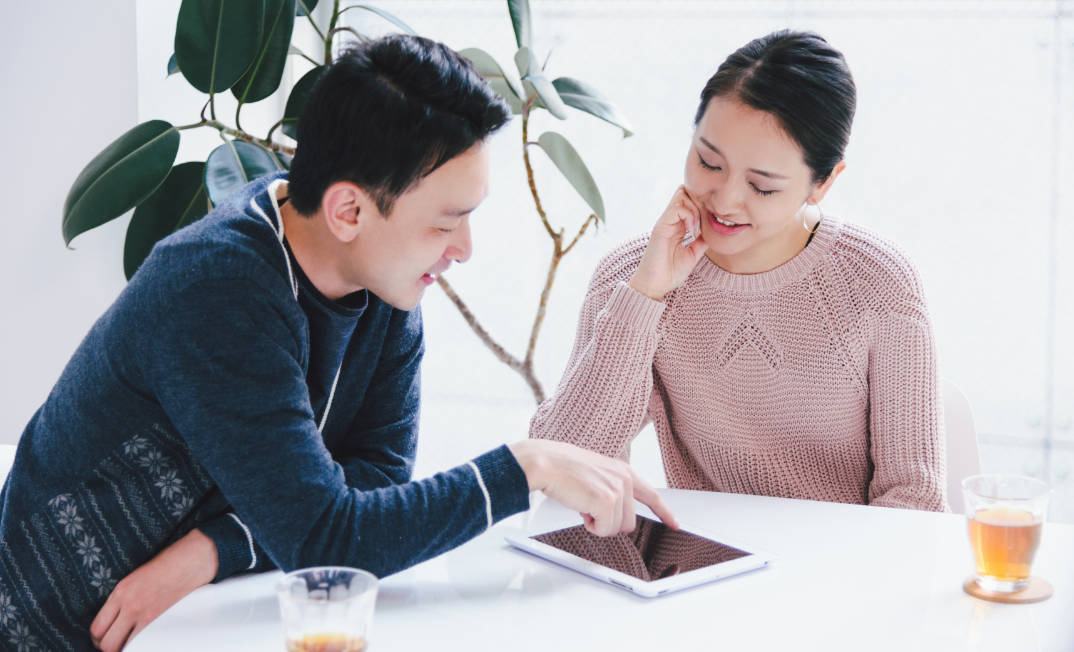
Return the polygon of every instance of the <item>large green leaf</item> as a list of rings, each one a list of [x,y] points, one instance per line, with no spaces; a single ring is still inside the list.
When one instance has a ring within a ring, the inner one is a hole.
[[[197,90],[207,93],[218,93],[228,89],[242,77],[258,54],[262,39],[265,8],[265,0],[183,0],[180,7],[174,44],[176,59],[183,75]]]
[[[545,132],[538,139],[539,144],[560,171],[567,179],[584,200],[592,209],[599,219],[603,222],[605,217],[603,201],[596,183],[584,162],[573,146],[561,135],[555,132]]]
[[[280,168],[274,158],[263,148],[241,141],[231,141],[216,148],[210,155],[205,165],[204,182],[210,199],[216,207],[249,182],[263,176],[277,172]]]
[[[313,11],[317,5],[318,0],[297,0],[296,5],[296,16],[305,16]]]
[[[169,59],[167,71],[166,78],[170,77],[170,76],[179,72],[179,68],[174,52]]]
[[[240,104],[257,102],[271,96],[279,87],[287,60],[295,19],[295,0],[265,0],[265,16],[260,47],[258,53],[250,67],[243,76],[231,89],[233,94]]]
[[[121,136],[90,161],[71,186],[63,208],[62,231],[65,242],[68,246],[76,236],[122,215],[142,202],[164,181],[175,160],[181,136],[168,122],[155,120],[140,124]]]
[[[560,97],[565,104],[586,112],[622,129],[625,138],[633,134],[632,127],[629,121],[619,108],[595,88],[590,85],[575,79],[566,77],[561,77],[552,82]]]
[[[520,114],[524,92],[520,80],[511,69],[500,66],[493,57],[482,50],[475,48],[466,48],[458,53],[471,61],[477,70],[489,83],[493,90],[508,102],[514,114]]]
[[[522,85],[526,99],[536,93],[538,101],[535,101],[534,106],[547,109],[552,115],[564,121],[568,116],[565,105],[551,81],[542,74],[540,66],[534,54],[528,48],[524,47],[515,53],[515,62],[522,79]]]
[[[353,5],[346,8],[346,10],[355,9],[362,9],[376,14],[387,21],[392,23],[401,29],[404,33],[415,36],[418,36],[417,32],[403,21],[394,15],[379,8],[367,5]]]
[[[529,4],[528,0],[508,0],[508,6],[511,17],[517,44],[519,48],[527,48],[532,47],[533,36],[532,35],[532,23]]]
[[[203,180],[205,163],[200,162],[190,162],[174,166],[165,180],[150,197],[137,207],[128,226],[124,249],[124,269],[129,281],[157,242],[172,233],[206,215],[208,211],[208,199]]]
[[[294,86],[288,98],[285,109],[281,130],[285,135],[297,140],[297,125],[301,112],[312,89],[317,81],[325,70],[327,66],[318,66],[306,73]]]

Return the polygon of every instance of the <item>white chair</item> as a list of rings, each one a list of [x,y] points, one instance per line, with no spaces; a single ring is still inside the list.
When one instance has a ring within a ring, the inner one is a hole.
[[[964,513],[964,502],[961,485],[963,479],[982,473],[976,430],[971,406],[965,394],[951,381],[943,379],[942,384],[945,430],[946,436],[947,476],[947,499],[950,507],[954,513]]]
[[[8,475],[13,464],[16,452],[16,445],[0,445],[0,487],[2,487]]]

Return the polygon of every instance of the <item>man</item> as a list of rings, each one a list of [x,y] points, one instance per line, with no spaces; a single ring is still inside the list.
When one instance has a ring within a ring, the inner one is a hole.
[[[510,113],[468,62],[443,45],[414,37],[390,37],[360,46],[330,66],[312,92],[298,124],[300,146],[289,173],[255,181],[199,222],[161,242],[110,309],[97,321],[24,433],[4,492],[0,517],[0,642],[4,649],[115,650],[176,601],[198,586],[243,571],[335,564],[360,567],[383,576],[436,556],[479,534],[498,520],[528,508],[528,492],[538,490],[583,513],[589,529],[602,536],[634,528],[633,495],[674,525],[659,495],[621,463],[563,444],[525,439],[421,482],[409,482],[415,453],[423,337],[419,301],[439,273],[471,256],[469,216],[487,194],[489,157],[486,139],[508,121]]]

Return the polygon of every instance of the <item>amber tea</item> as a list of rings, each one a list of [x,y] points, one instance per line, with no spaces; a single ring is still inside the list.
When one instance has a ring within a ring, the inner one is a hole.
[[[350,637],[344,634],[320,634],[316,635],[307,635],[300,639],[287,639],[286,648],[288,652],[362,652],[366,647],[363,639]]]
[[[1011,593],[1023,591],[1030,587],[1032,566],[1041,540],[1051,490],[1046,483],[1030,478],[997,474],[976,476],[963,480],[962,485],[968,520],[968,533],[975,564],[974,583],[985,592]]]
[[[974,550],[977,575],[1005,582],[1015,582],[1028,579],[1033,560],[1040,542],[1043,523],[1034,523],[1033,514],[1027,511],[1003,507],[978,510],[969,521],[969,537]]]

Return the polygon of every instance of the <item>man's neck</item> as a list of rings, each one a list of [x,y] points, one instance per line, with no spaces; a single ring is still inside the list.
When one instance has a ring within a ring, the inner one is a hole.
[[[320,212],[310,217],[304,217],[295,210],[291,202],[280,206],[280,213],[283,221],[285,237],[296,260],[309,281],[329,300],[335,301],[362,288],[347,283],[341,269],[340,263],[345,256],[345,245],[328,230],[324,217]],[[288,196],[289,190],[288,184],[284,183],[278,187],[276,198],[277,202]]]

